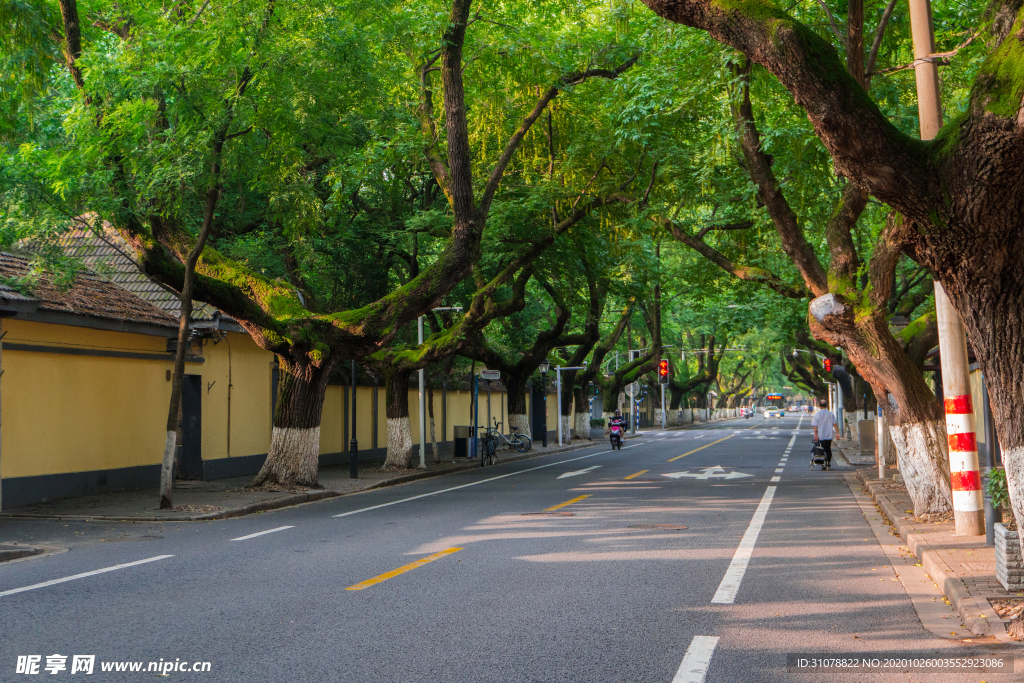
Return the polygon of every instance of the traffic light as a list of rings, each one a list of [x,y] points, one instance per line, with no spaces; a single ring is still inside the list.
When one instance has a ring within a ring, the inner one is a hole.
[[[832,363],[830,359],[824,357],[823,362],[823,368],[825,372],[831,372],[832,370]]]
[[[669,363],[667,359],[662,359],[659,363],[658,373],[659,377],[659,382],[663,384],[669,384]]]

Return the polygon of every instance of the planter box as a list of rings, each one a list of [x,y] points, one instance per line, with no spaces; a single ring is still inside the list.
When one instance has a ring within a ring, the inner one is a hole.
[[[1007,530],[1003,524],[997,522],[994,526],[995,532],[996,576],[1000,584],[1008,591],[1024,589],[1024,560],[1022,560],[1019,532]]]

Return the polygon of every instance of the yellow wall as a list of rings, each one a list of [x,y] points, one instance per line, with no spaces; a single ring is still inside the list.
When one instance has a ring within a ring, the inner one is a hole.
[[[186,374],[201,374],[203,383],[202,410],[202,456],[204,460],[264,454],[269,450],[272,417],[271,412],[272,401],[271,390],[273,355],[257,346],[247,334],[230,332],[220,342],[204,339],[202,353],[206,361],[203,365],[186,365]],[[228,425],[230,421],[230,445],[228,438]],[[230,373],[230,403],[228,398]]]
[[[169,362],[3,350],[3,375],[0,386],[3,413],[1,476],[5,478],[126,467],[159,463],[162,456],[170,387],[164,376],[172,366]],[[165,352],[166,342],[164,338],[14,320],[3,320],[4,344],[17,343],[142,352]],[[139,409],[151,405],[163,405],[163,411]]]
[[[984,400],[982,385],[982,372],[979,370],[972,370],[969,374],[973,406],[974,410],[976,439],[979,444],[985,444],[984,416],[983,412]],[[979,448],[979,455],[985,449]]]
[[[100,357],[12,350],[8,347],[3,350],[3,375],[0,385],[3,415],[0,474],[4,478],[109,469],[158,464],[162,459],[170,385],[166,373],[174,367],[171,361]],[[205,460],[266,453],[269,447],[271,420],[271,354],[258,348],[246,334],[230,333],[221,341],[205,340],[202,352],[205,363],[186,363],[186,373],[202,376],[202,455]],[[124,352],[165,353],[167,340],[163,337],[7,319],[3,321],[4,342]],[[229,367],[231,380],[230,423],[230,454],[228,448],[228,401]]]
[[[159,464],[162,457],[170,383],[166,380],[173,361],[114,358],[10,350],[4,347],[0,396],[2,415],[0,476],[8,478],[112,469]],[[222,341],[204,340],[201,353],[206,362],[186,364],[186,373],[202,376],[202,458],[208,460],[266,454],[269,450],[272,419],[272,354],[259,348],[247,334],[231,332]],[[0,321],[0,331],[8,332],[3,345],[15,343],[127,352],[166,353],[166,337],[6,319]],[[345,434],[345,387],[336,385],[327,387],[321,426],[320,453],[346,452],[351,434]],[[447,429],[442,433],[442,389],[433,391],[437,441],[452,441],[454,427],[471,424],[469,391],[447,391]],[[373,448],[373,386],[357,387],[357,437],[361,451]],[[491,425],[496,417],[508,431],[507,400],[503,393],[491,391],[491,412],[487,414],[487,392],[481,392],[480,426]],[[377,448],[388,446],[384,386],[378,390]],[[418,443],[418,391],[409,390],[410,424],[414,443]]]

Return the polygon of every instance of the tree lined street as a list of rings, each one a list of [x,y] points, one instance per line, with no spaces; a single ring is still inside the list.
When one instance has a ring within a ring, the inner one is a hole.
[[[0,678],[81,673],[98,658],[110,680],[151,673],[219,680],[669,681],[679,683],[812,680],[981,681],[1024,675],[1013,644],[1024,640],[1024,370],[1024,8],[1020,1],[812,0],[781,5],[761,0],[416,0],[159,0],[0,0]],[[931,670],[917,655],[1004,657],[1002,668]],[[845,655],[910,657],[910,665],[840,671]]]

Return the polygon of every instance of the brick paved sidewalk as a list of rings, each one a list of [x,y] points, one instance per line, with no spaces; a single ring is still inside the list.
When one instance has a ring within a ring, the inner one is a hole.
[[[857,476],[864,482],[865,488],[944,595],[970,631],[978,636],[989,635],[1003,641],[1009,641],[1005,626],[1008,621],[1000,618],[993,609],[989,599],[1024,599],[1024,592],[1007,592],[997,581],[995,575],[995,549],[985,545],[985,538],[955,536],[953,521],[927,521],[915,518],[912,512],[913,506],[904,485],[877,478],[877,471],[867,468],[857,470]]]
[[[320,470],[318,480],[324,489],[303,491],[250,491],[245,489],[254,477],[249,476],[211,481],[178,481],[174,488],[175,510],[159,510],[158,488],[102,494],[55,500],[3,511],[0,519],[14,517],[105,520],[112,521],[201,521],[230,518],[339,496],[420,479],[480,468],[479,460],[464,461],[455,463],[430,464],[427,470],[380,471],[381,462],[360,464],[359,479],[350,479],[348,465],[325,467]],[[546,449],[538,444],[526,455],[499,450],[499,464],[602,445],[602,441],[576,441],[561,447],[551,443]]]

